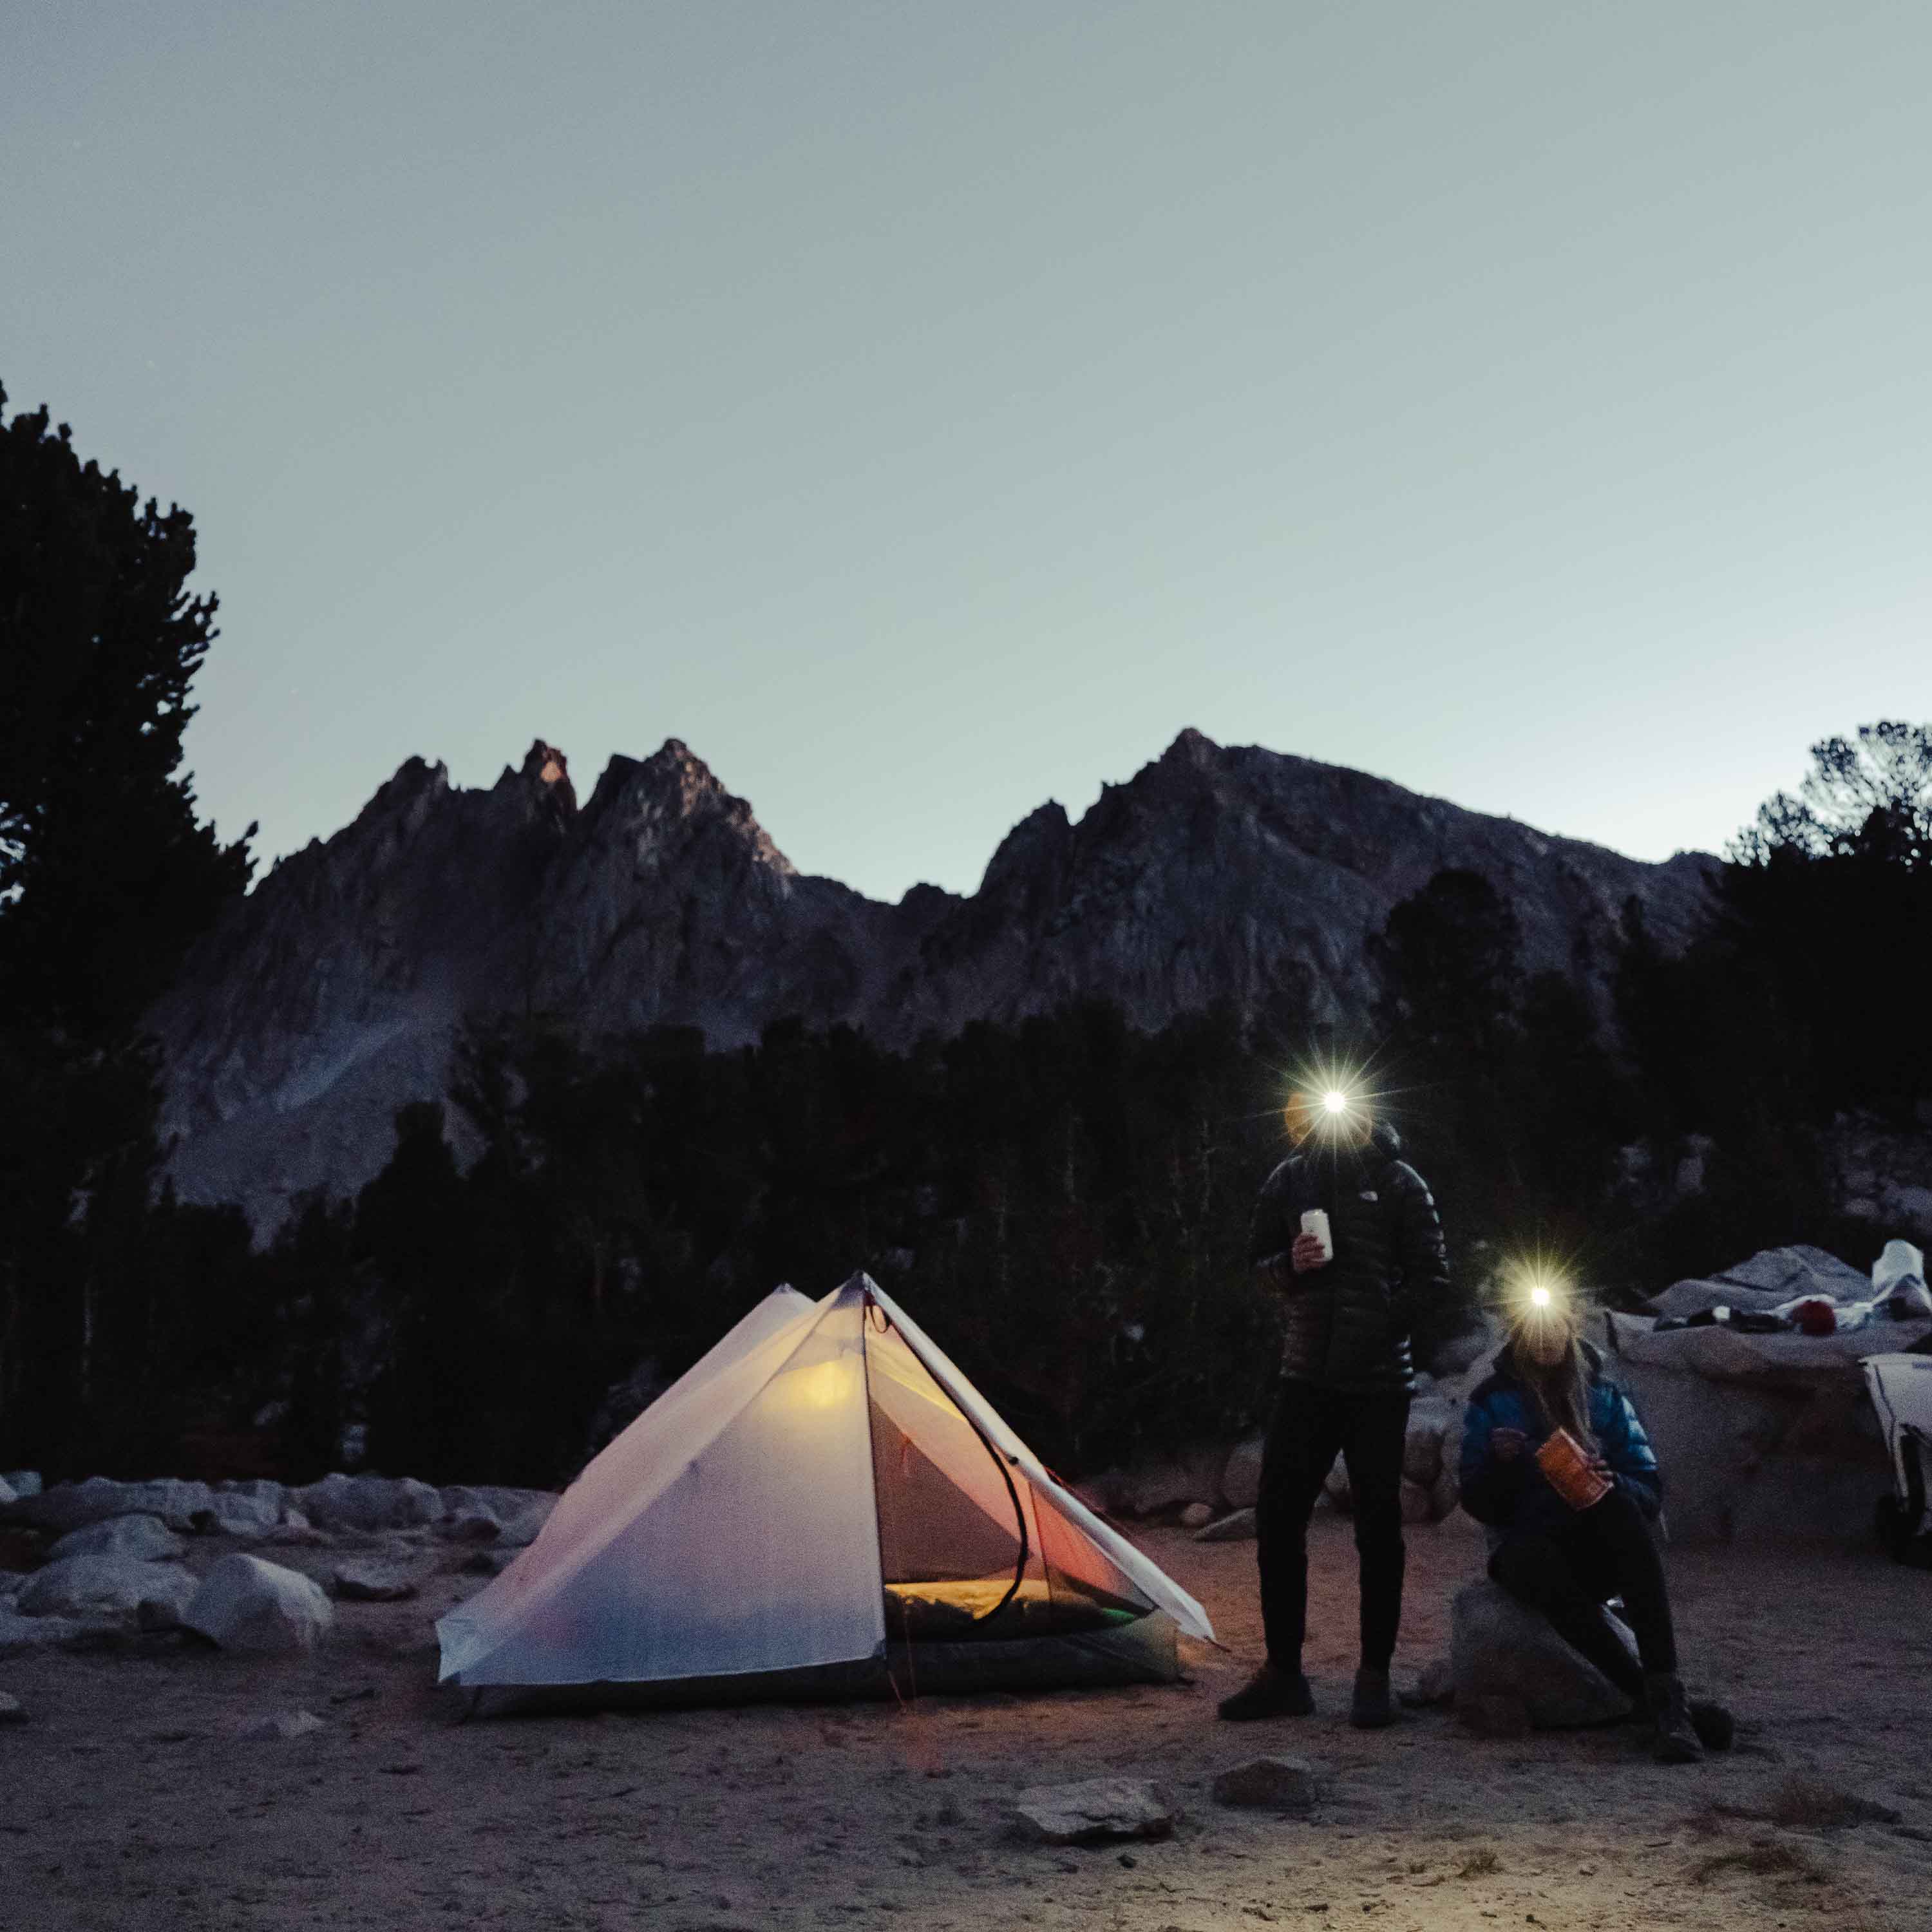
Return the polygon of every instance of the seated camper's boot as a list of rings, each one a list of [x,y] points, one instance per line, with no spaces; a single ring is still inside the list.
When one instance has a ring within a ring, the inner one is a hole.
[[[1723,1705],[1711,1700],[1690,1700],[1687,1708],[1691,1727],[1706,1751],[1722,1752],[1731,1749],[1735,1737],[1735,1723],[1732,1712]]]
[[[1381,1728],[1395,1723],[1397,1713],[1391,1694],[1389,1671],[1364,1666],[1356,1673],[1348,1722],[1356,1728]]]
[[[1705,1750],[1691,1722],[1688,1702],[1682,1682],[1673,1672],[1646,1673],[1646,1700],[1653,1730],[1652,1756],[1659,1764],[1684,1763],[1701,1761]]]
[[[1308,1715],[1315,1710],[1312,1690],[1305,1676],[1298,1671],[1288,1672],[1270,1662],[1263,1664],[1244,1688],[1220,1702],[1217,1714],[1222,1720],[1245,1721],[1281,1717]]]

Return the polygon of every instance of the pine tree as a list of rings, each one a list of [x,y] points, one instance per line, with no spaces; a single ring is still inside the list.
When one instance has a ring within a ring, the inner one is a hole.
[[[249,879],[248,836],[225,847],[198,818],[190,779],[181,771],[190,685],[214,636],[215,598],[186,590],[196,559],[192,517],[177,506],[166,511],[74,451],[67,425],[52,430],[46,408],[5,418],[0,388],[0,1440],[57,1466],[88,1440],[90,1414],[122,1404],[130,1391],[102,1387],[100,1364],[117,1353],[106,1334],[140,1252],[139,1227],[158,1161],[158,1072],[142,1017],[176,974],[188,946]]]

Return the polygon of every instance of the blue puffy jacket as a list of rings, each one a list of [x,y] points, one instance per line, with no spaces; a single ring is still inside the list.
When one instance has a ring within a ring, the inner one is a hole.
[[[1478,1520],[1500,1530],[1532,1531],[1568,1520],[1574,1513],[1550,1485],[1533,1457],[1551,1432],[1507,1348],[1498,1356],[1492,1373],[1473,1391],[1466,1411],[1460,1465],[1461,1504]],[[1601,1352],[1586,1342],[1590,1427],[1616,1484],[1648,1518],[1656,1518],[1661,1508],[1662,1486],[1658,1460],[1630,1399],[1605,1371]],[[1498,1428],[1518,1430],[1528,1438],[1525,1451],[1510,1462],[1501,1461],[1494,1455],[1491,1437]]]

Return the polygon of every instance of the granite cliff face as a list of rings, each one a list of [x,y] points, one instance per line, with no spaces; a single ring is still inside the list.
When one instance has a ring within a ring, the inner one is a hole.
[[[240,1201],[264,1228],[305,1188],[352,1191],[387,1160],[397,1106],[444,1093],[452,1031],[466,1015],[542,1010],[592,1034],[668,1023],[700,1028],[715,1046],[746,1042],[778,1016],[850,1023],[893,1045],[983,1017],[1008,1022],[1084,995],[1106,994],[1146,1028],[1224,998],[1248,1012],[1357,1010],[1373,989],[1366,944],[1394,905],[1446,866],[1481,871],[1513,902],[1529,964],[1597,977],[1624,899],[1635,893],[1666,942],[1690,929],[1713,860],[1690,854],[1655,866],[1421,796],[1368,776],[1257,748],[1222,748],[1191,730],[1126,784],[1109,788],[1077,825],[1050,802],[1007,836],[970,898],[921,886],[891,906],[794,870],[740,800],[676,740],[644,761],[615,758],[580,808],[561,752],[540,740],[487,792],[453,790],[442,766],[409,760],[348,828],[280,863],[202,943],[153,1018],[168,1060],[167,1128],[181,1136],[171,1170],[184,1198]]]

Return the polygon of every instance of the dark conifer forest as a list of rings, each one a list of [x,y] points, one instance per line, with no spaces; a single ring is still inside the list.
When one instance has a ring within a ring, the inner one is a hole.
[[[1932,726],[1883,722],[1820,742],[1799,791],[1769,800],[1726,855],[1696,942],[1669,956],[1630,912],[1597,985],[1523,970],[1512,908],[1484,877],[1445,872],[1394,910],[1375,949],[1381,999],[1340,1026],[1209,1010],[1146,1035],[1102,1003],[888,1052],[852,1031],[776,1022],[754,1047],[715,1052],[685,1031],[586,1040],[537,1015],[470,1028],[451,1103],[402,1108],[390,1163],[353,1201],[310,1200],[260,1250],[238,1210],[183,1205],[160,1184],[158,1067],[140,1018],[252,864],[200,821],[182,750],[194,678],[214,638],[214,598],[189,596],[194,529],[78,456],[44,410],[0,422],[0,1456],[59,1475],[322,1474],[358,1443],[368,1467],[434,1480],[554,1483],[779,1281],[818,1295],[862,1268],[898,1297],[1052,1463],[1074,1474],[1150,1448],[1238,1433],[1257,1419],[1274,1364],[1270,1312],[1246,1266],[1251,1201],[1285,1144],[1283,1105],[1316,1066],[1353,1068],[1437,1193],[1456,1286],[1420,1345],[1456,1330],[1510,1257],[1541,1252],[1614,1301],[1778,1243],[1814,1240],[1863,1265],[1880,1235],[1843,1216],[1831,1136],[1847,1114],[1912,1131],[1932,1101],[1925,967],[1932,956]]]

